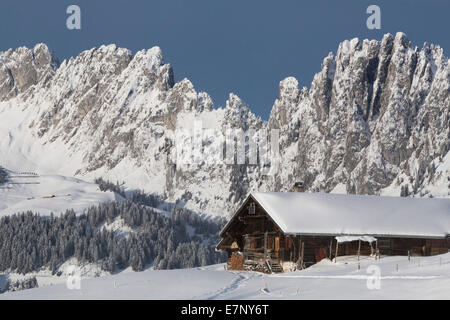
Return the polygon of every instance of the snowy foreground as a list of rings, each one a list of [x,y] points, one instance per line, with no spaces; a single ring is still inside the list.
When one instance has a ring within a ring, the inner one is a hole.
[[[410,262],[406,257],[383,257],[379,260],[367,257],[361,258],[361,270],[357,270],[357,260],[355,256],[339,257],[337,263],[325,260],[305,270],[290,273],[269,275],[253,272],[226,271],[223,264],[194,269],[161,271],[149,270],[137,273],[125,271],[116,275],[108,275],[90,279],[82,278],[80,289],[69,289],[63,277],[58,278],[60,284],[53,284],[49,281],[38,280],[41,287],[22,291],[1,294],[0,299],[450,299],[450,253],[442,255],[429,257],[412,257]],[[380,288],[373,287],[374,279],[368,278],[375,273],[368,273],[372,264],[380,268]]]

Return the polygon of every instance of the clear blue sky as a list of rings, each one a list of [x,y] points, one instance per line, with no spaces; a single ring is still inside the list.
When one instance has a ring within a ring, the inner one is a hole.
[[[374,0],[316,0],[312,1],[288,0],[134,0],[126,1],[104,0],[0,0],[0,51],[21,46],[32,46],[38,42],[47,43],[60,59],[78,55],[81,51],[103,44],[113,43],[130,49],[134,52],[157,45],[162,48],[166,62],[171,63],[177,82],[185,77],[190,78],[197,90],[207,91],[212,97],[216,106],[223,106],[230,92],[234,92],[247,102],[254,112],[267,119],[272,105],[278,94],[278,82],[287,76],[295,76],[302,86],[309,86],[314,74],[319,71],[322,60],[331,51],[335,52],[340,41],[354,37],[378,39],[385,33],[405,32],[414,45],[421,47],[425,41],[439,44],[449,57],[450,44],[449,29],[450,0],[415,1],[411,0],[382,1]],[[71,4],[80,5],[82,12],[82,30],[72,32],[66,28],[66,7]],[[366,9],[371,3],[381,6],[381,30],[370,30],[366,28]]]

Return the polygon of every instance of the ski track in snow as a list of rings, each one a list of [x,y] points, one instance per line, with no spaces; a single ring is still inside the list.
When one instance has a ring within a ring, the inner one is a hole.
[[[223,299],[223,297],[234,292],[241,287],[245,285],[248,281],[256,276],[260,276],[259,275],[253,274],[241,273],[231,272],[236,274],[237,276],[229,285],[222,288],[214,292],[207,293],[199,296],[197,297],[193,297],[194,300],[206,300]]]

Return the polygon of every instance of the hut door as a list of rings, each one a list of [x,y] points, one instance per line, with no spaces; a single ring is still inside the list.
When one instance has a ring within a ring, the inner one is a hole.
[[[316,249],[315,255],[316,263],[319,262],[324,259],[327,258],[327,248],[321,248],[317,250]]]
[[[278,258],[278,255],[280,247],[280,237],[275,237],[275,257]]]

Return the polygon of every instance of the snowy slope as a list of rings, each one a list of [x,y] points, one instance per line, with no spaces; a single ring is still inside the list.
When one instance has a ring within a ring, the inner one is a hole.
[[[412,257],[410,262],[406,257],[383,257],[379,260],[367,257],[362,257],[360,270],[357,269],[357,260],[355,256],[339,257],[337,263],[325,260],[305,270],[282,274],[266,275],[254,272],[224,271],[224,265],[216,265],[204,268],[160,271],[150,270],[137,273],[124,272],[120,274],[95,278],[81,278],[81,290],[70,290],[59,280],[60,284],[43,286],[38,288],[1,294],[0,299],[450,299],[450,254],[428,257]],[[366,272],[370,266],[377,266],[380,272],[380,290],[367,288],[368,277],[374,274]]]
[[[85,209],[96,204],[111,201],[123,201],[122,197],[112,192],[103,192],[99,190],[98,185],[86,182],[80,179],[56,175],[39,175],[31,173],[21,173],[9,171],[10,178],[8,182],[0,188],[0,216],[23,212],[30,210],[36,213],[45,214],[49,214],[52,212],[56,215],[63,213],[68,209],[73,208],[75,212],[80,213]]]

